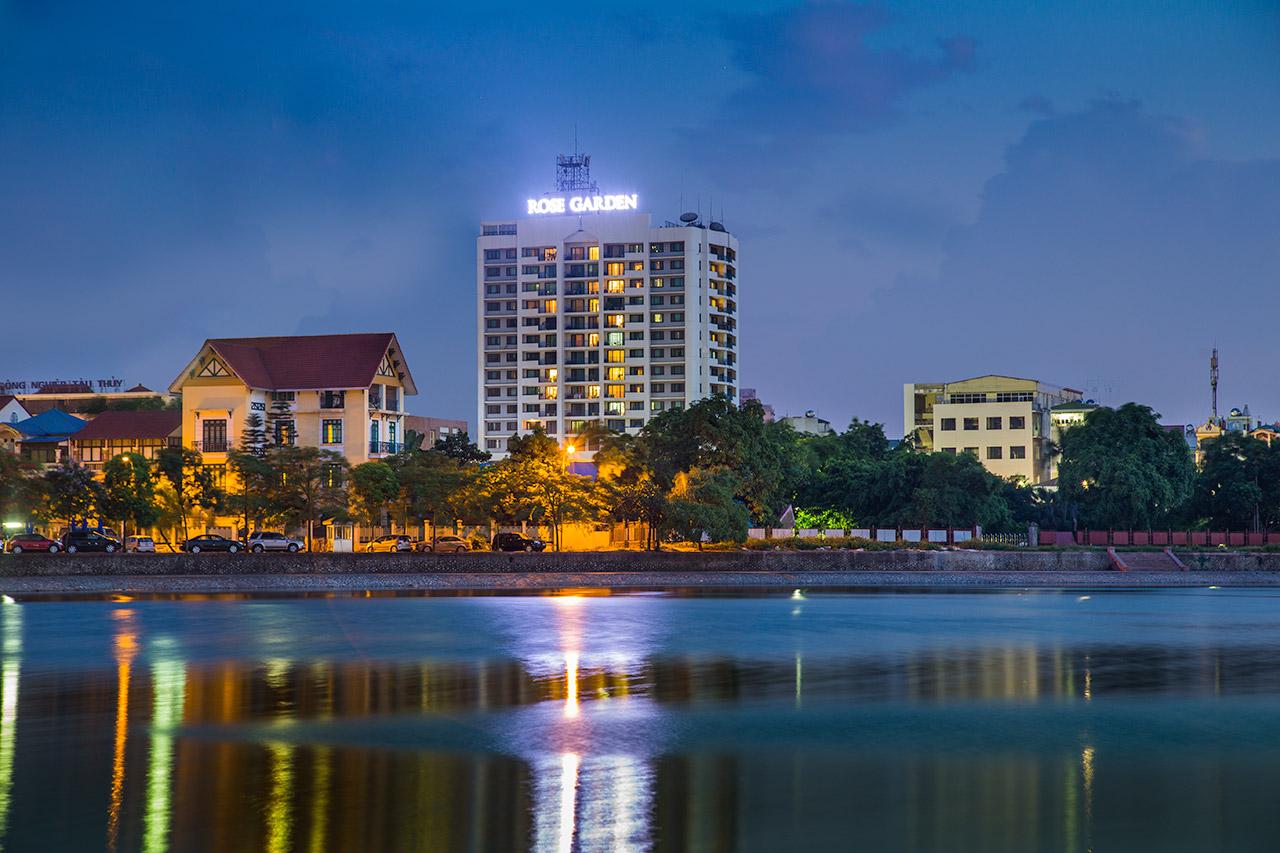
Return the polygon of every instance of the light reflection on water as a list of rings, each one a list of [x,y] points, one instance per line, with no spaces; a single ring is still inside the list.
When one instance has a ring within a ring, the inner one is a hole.
[[[612,596],[85,602],[35,602],[0,605],[0,837],[4,849],[229,850],[523,850],[840,849],[1029,850],[1262,848],[1280,829],[1271,794],[1280,782],[1280,596],[1264,591],[898,596],[787,592],[753,597]]]

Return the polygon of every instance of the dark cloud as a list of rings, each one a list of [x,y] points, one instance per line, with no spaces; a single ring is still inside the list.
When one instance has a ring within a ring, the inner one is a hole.
[[[902,193],[868,189],[861,189],[844,195],[821,211],[822,218],[844,230],[846,239],[857,241],[858,245],[865,245],[859,238],[882,240],[894,245],[934,247],[941,243],[948,229],[960,222],[960,214],[948,205],[934,200],[915,198]]]
[[[1077,387],[1096,377],[1124,380],[1117,394],[1148,402],[1171,417],[1188,421],[1204,415],[1201,361],[1214,342],[1228,354],[1234,346],[1242,358],[1232,366],[1232,388],[1251,388],[1254,410],[1280,411],[1280,396],[1269,364],[1245,357],[1257,341],[1273,338],[1280,300],[1274,277],[1280,263],[1280,159],[1230,162],[1205,158],[1197,129],[1185,119],[1151,114],[1133,101],[1104,101],[1081,111],[1034,122],[1006,154],[1004,171],[987,181],[976,222],[952,231],[938,277],[905,281],[883,304],[923,303],[940,321],[931,331],[934,349],[906,356],[903,365],[912,376],[938,376],[937,347],[950,352],[945,375],[1019,371]]]
[[[1026,112],[1046,117],[1055,115],[1056,113],[1053,103],[1050,99],[1042,95],[1030,95],[1022,99],[1018,104],[1016,109],[1021,112]]]
[[[904,100],[913,92],[974,68],[976,44],[972,38],[957,36],[938,41],[927,57],[903,49],[873,46],[872,37],[892,22],[880,7],[850,3],[812,1],[767,15],[735,18],[726,30],[737,65],[752,76],[752,83],[732,97],[728,110],[769,136],[815,131],[826,132],[857,131],[883,125],[897,116]]]

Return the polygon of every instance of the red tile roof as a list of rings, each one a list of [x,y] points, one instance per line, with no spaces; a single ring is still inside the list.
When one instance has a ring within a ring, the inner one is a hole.
[[[12,395],[6,394],[0,394],[0,409],[16,398]]]
[[[73,436],[76,441],[87,439],[119,439],[164,438],[169,436],[181,427],[182,412],[177,410],[151,410],[147,411],[106,411],[99,414]]]
[[[245,383],[254,388],[274,390],[342,389],[363,388],[371,385],[387,349],[394,346],[397,350],[393,358],[401,362],[399,368],[408,393],[417,393],[394,334],[389,333],[213,339],[207,342]]]

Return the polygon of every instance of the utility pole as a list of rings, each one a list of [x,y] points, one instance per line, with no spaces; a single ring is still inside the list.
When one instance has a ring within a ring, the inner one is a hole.
[[[1219,375],[1218,356],[1218,352],[1216,346],[1212,351],[1210,362],[1210,376],[1212,403],[1212,422],[1216,424],[1218,420],[1217,391]]]

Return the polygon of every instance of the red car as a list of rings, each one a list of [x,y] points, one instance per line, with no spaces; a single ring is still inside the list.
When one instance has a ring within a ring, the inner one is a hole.
[[[62,547],[59,543],[42,535],[33,533],[17,534],[8,540],[5,549],[8,553],[17,554],[28,552],[35,552],[58,553]]]

